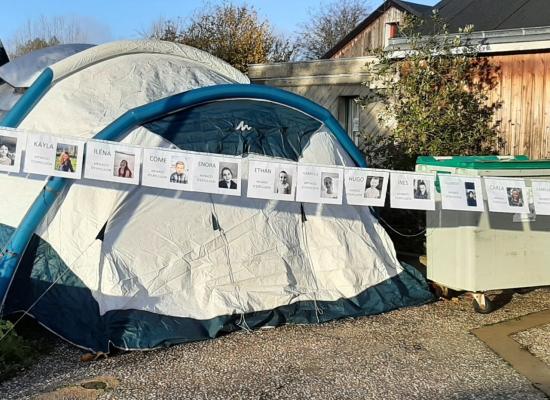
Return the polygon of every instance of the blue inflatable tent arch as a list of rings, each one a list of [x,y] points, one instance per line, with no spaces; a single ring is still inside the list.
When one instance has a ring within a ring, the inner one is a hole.
[[[335,136],[338,141],[358,166],[366,167],[365,158],[330,112],[319,105],[301,96],[275,88],[261,85],[229,84],[201,88],[170,96],[128,111],[96,135],[95,139],[101,140],[118,141],[133,129],[148,122],[172,113],[199,105],[220,100],[239,99],[265,100],[298,110],[324,124]],[[6,245],[0,263],[0,296],[3,304],[20,259],[32,236],[59,194],[68,183],[64,178],[52,177],[44,188],[43,192],[35,201],[20,224],[11,236]],[[47,68],[29,90],[6,116],[3,122],[4,126],[15,127],[21,122],[48,89],[51,82],[51,73]]]

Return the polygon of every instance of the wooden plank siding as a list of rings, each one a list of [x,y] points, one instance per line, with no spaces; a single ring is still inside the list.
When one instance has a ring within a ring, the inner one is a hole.
[[[334,59],[356,57],[369,55],[372,49],[382,48],[386,46],[386,23],[396,23],[403,24],[405,14],[406,13],[394,7],[391,7],[369,25],[361,32],[350,41],[341,49],[330,58]]]
[[[495,120],[500,122],[500,134],[505,142],[500,154],[515,155],[525,154],[533,159],[550,158],[550,50],[546,52],[492,55],[487,55],[492,63],[500,66],[496,87],[488,94],[489,102],[500,101],[501,107],[495,111]],[[335,117],[344,123],[344,116],[341,111],[341,101],[347,97],[367,95],[368,89],[360,83],[366,79],[365,63],[373,58],[346,58],[335,60],[322,60],[307,62],[255,65],[250,66],[249,73],[252,82],[274,86],[298,93],[322,105],[331,111]],[[368,107],[360,112],[360,128],[368,132],[387,132],[377,121],[377,115],[382,105]]]
[[[489,95],[489,101],[501,100],[501,108],[495,113],[495,119],[500,121],[500,133],[505,142],[502,153],[515,155],[526,154],[533,159],[550,158],[550,52],[539,53],[489,56],[490,61],[500,67],[498,84]]]

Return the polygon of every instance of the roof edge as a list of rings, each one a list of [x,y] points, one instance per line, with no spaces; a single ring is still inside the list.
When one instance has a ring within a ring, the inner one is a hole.
[[[372,22],[386,11],[393,6],[400,9],[401,11],[405,11],[420,17],[424,16],[415,9],[410,4],[414,4],[420,7],[426,7],[426,11],[433,8],[430,6],[425,6],[421,4],[414,3],[397,0],[385,0],[381,5],[372,12],[351,31],[340,40],[320,58],[323,59],[329,59],[340,50],[350,41],[367,27]]]
[[[509,52],[517,52],[522,50],[516,46],[502,47],[505,45],[511,45],[523,43],[532,43],[540,42],[540,48],[550,50],[548,43],[550,40],[550,25],[541,27],[527,28],[517,28],[474,32],[470,34],[450,33],[449,36],[468,36],[472,43],[480,46],[479,53]],[[390,40],[389,44],[386,48],[386,50],[398,52],[408,50],[407,38],[396,38]],[[521,46],[526,51],[537,49],[539,47],[532,46]]]

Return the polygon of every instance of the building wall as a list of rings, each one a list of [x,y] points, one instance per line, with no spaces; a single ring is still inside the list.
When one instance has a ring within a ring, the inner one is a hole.
[[[501,107],[496,111],[495,119],[500,121],[500,133],[505,143],[501,153],[515,155],[525,154],[533,159],[550,158],[550,51],[538,53],[490,55],[490,60],[500,67],[497,78],[497,85],[489,95],[489,101],[501,101]],[[289,63],[252,65],[249,70],[249,77],[253,83],[264,84],[280,88],[299,94],[312,100],[326,108],[346,127],[345,101],[353,97],[367,95],[369,89],[362,84],[366,78],[365,64],[373,60],[372,56],[342,59]],[[377,117],[381,109],[380,105],[375,104],[359,111],[359,130],[371,134],[385,133],[385,129],[379,124]]]
[[[367,75],[365,67],[366,63],[373,61],[374,57],[359,57],[359,58],[336,60],[323,60],[304,62],[250,65],[248,73],[252,83],[269,85],[293,92],[308,98],[329,110],[345,128],[350,125],[346,120],[346,105],[352,98],[367,95],[370,91],[363,83],[366,79]],[[359,118],[359,131],[373,133],[383,133],[384,129],[379,125],[377,116],[381,106],[374,104],[362,109],[358,106]]]
[[[490,101],[501,100],[501,107],[496,113],[496,118],[500,123],[501,136],[505,141],[505,146],[501,153],[516,155],[525,154],[532,158],[550,158],[550,52],[538,52],[540,53],[500,55],[488,57],[492,62],[500,67],[498,74],[498,83],[490,95]]]
[[[391,7],[369,25],[360,33],[330,58],[335,59],[364,56],[368,55],[372,49],[382,48],[386,46],[386,24],[393,23],[397,23],[402,24],[406,13],[394,7]]]

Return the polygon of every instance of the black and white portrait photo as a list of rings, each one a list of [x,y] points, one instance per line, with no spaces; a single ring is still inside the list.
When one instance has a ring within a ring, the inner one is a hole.
[[[281,169],[276,175],[274,187],[274,193],[279,194],[285,194],[289,195],[292,194],[292,176],[286,169]]]
[[[239,170],[238,172],[238,164],[229,162],[219,162],[219,180],[218,187],[222,189],[227,189],[236,190],[238,187],[237,182]]]
[[[334,199],[338,198],[338,194],[337,189],[338,185],[339,175],[336,173],[321,172],[321,191],[320,198],[330,198]]]
[[[17,143],[17,138],[13,137],[0,135],[0,165],[7,166],[13,166],[15,162],[16,151]]]
[[[428,184],[425,180],[421,179],[414,179],[413,184],[414,195],[414,199],[423,199],[428,200],[430,199],[430,195],[428,187]]]
[[[381,197],[384,177],[380,176],[368,176],[366,182],[364,194],[365,198],[375,199],[379,199]]]
[[[477,207],[477,203],[475,186],[474,182],[465,182],[465,189],[467,204],[468,207]]]

